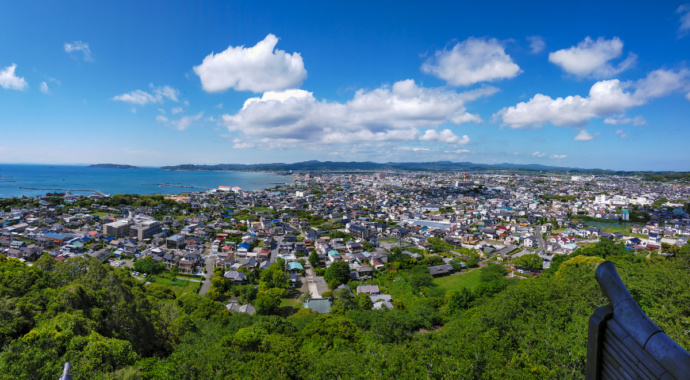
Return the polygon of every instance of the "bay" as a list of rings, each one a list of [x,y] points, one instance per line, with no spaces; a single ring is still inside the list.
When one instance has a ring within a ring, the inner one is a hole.
[[[164,186],[154,184],[170,184],[206,188],[217,188],[221,186],[239,187],[244,190],[253,190],[267,188],[280,184],[292,183],[292,177],[269,173],[245,172],[164,171],[151,168],[133,169],[120,169],[94,168],[86,166],[11,164],[0,164],[0,198],[44,195],[48,192],[63,192],[67,190],[89,190],[87,191],[71,191],[75,194],[93,195],[92,189],[110,195],[119,194],[174,194],[203,191],[204,189]],[[41,189],[64,189],[62,190],[41,190],[23,189],[19,187]]]

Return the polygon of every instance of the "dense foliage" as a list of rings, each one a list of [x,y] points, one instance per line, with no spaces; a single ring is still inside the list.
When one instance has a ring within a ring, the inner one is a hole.
[[[283,296],[287,286],[281,262],[276,264],[256,277],[258,285],[230,285],[217,273],[213,287],[222,301],[227,295],[254,301],[258,315],[232,314],[211,297],[186,294],[178,297],[157,284],[145,286],[125,271],[83,257],[57,263],[47,255],[30,267],[0,255],[0,379],[56,379],[65,360],[73,363],[73,379],[171,379],[254,378],[296,379],[353,378],[537,378],[544,379],[583,378],[586,353],[587,319],[594,309],[607,303],[592,275],[597,265],[605,259],[613,261],[631,292],[647,315],[681,345],[690,349],[690,248],[684,248],[673,258],[639,256],[605,239],[600,244],[579,250],[572,256],[557,256],[544,274],[533,279],[508,279],[504,266],[492,265],[480,269],[480,283],[474,288],[447,291],[439,287],[424,267],[404,258],[368,281],[393,297],[393,310],[371,310],[371,299],[341,288],[333,294],[333,312],[322,316],[303,308],[286,314],[275,300]],[[360,283],[347,281],[352,290]]]

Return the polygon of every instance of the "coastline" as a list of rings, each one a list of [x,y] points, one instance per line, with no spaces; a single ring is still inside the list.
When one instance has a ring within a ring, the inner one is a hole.
[[[260,190],[273,187],[280,184],[289,184],[294,182],[294,177],[285,173],[249,171],[174,171],[143,167],[138,170],[111,170],[114,168],[96,168],[83,165],[48,165],[26,164],[0,164],[0,199],[43,196],[47,193],[68,191],[73,188],[75,194],[85,194],[82,189],[91,189],[106,194],[139,194],[143,195],[160,194],[166,195],[183,193],[184,189],[159,185],[174,184],[194,188],[217,189],[221,186],[239,187],[244,190]]]

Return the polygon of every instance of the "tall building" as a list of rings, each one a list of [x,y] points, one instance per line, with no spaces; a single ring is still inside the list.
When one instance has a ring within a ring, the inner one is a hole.
[[[140,241],[149,238],[154,235],[158,233],[162,232],[161,223],[155,220],[147,220],[134,225],[130,226],[130,237],[136,237]]]
[[[130,233],[130,225],[132,224],[132,220],[128,219],[122,219],[103,225],[103,233],[104,235],[116,238],[124,237],[128,237]]]

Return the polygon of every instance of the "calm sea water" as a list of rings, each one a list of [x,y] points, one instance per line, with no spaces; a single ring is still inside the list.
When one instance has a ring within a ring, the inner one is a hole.
[[[211,172],[165,171],[150,169],[115,169],[93,168],[82,166],[65,166],[0,164],[0,198],[43,195],[52,190],[39,190],[21,189],[20,187],[48,189],[77,190],[97,190],[106,194],[151,194],[155,193],[172,194],[204,190],[187,188],[153,185],[163,183],[209,188],[216,188],[220,186],[236,186],[246,190],[255,190],[292,182],[292,177],[265,173],[233,172]],[[91,191],[73,191],[72,193],[90,195]]]

